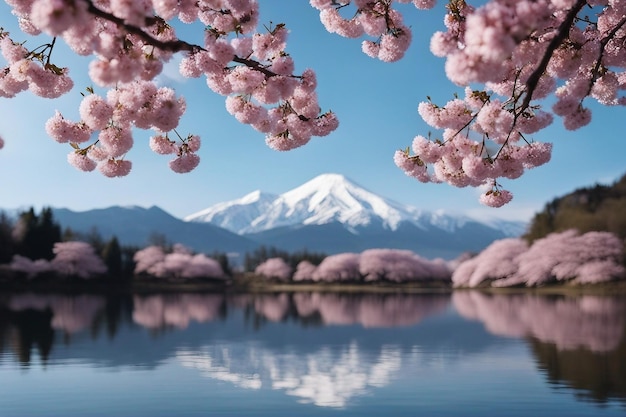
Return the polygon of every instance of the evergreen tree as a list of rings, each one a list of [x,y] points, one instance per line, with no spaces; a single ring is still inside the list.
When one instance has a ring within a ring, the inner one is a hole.
[[[594,231],[607,231],[615,234],[623,239],[626,238],[626,174],[613,185],[597,185],[590,187],[578,189],[566,195],[555,199],[547,204],[542,211],[536,214],[531,222],[528,231],[524,237],[531,242],[555,232],[560,232],[570,229],[575,229],[583,233]]]
[[[104,262],[107,267],[110,276],[116,279],[120,279],[122,276],[122,252],[117,237],[114,237],[109,240],[104,247],[101,253]]]
[[[54,221],[52,208],[44,208],[39,216],[35,212],[32,206],[29,210],[20,214],[19,219],[14,230],[14,236],[17,242],[17,248],[16,253],[34,260],[39,259],[44,259],[51,260],[54,256],[52,250],[55,242],[61,242],[61,227]]]
[[[7,263],[11,260],[15,250],[15,244],[14,239],[12,233],[13,227],[13,223],[7,214],[3,212],[0,212],[0,263]]]
[[[232,272],[227,254],[222,252],[215,252],[210,256],[219,263],[225,275],[230,276],[232,276]]]

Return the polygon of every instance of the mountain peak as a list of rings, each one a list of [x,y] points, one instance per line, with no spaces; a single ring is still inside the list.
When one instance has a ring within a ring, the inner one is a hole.
[[[322,174],[317,176],[310,180],[305,184],[313,183],[314,184],[343,184],[350,181],[344,175],[335,173],[328,173]]]
[[[281,195],[287,205],[296,205],[305,199],[310,198],[313,205],[319,204],[327,196],[332,195],[341,200],[354,200],[350,198],[350,190],[354,191],[360,189],[360,187],[346,179],[343,175],[337,174],[322,174],[303,184]],[[344,204],[352,205],[356,201],[343,201]],[[314,211],[314,206],[309,208]]]
[[[441,213],[430,213],[392,201],[366,190],[340,174],[328,173],[319,175],[303,184],[277,196],[255,191],[239,199],[224,203],[219,203],[184,219],[190,221],[209,222],[239,234],[257,233],[281,227],[297,227],[337,223],[358,235],[360,228],[371,226],[380,227],[393,231],[397,230],[401,223],[409,223],[423,230],[434,228],[452,232],[472,220],[461,216],[452,216]]]
[[[256,190],[238,199],[217,204],[205,209],[185,217],[184,220],[190,222],[207,222],[229,230],[238,233],[243,229],[247,227],[278,197],[273,194],[265,193],[259,190]]]
[[[330,173],[320,175],[301,185],[278,196],[270,196],[256,191],[234,201],[218,204],[186,218],[192,221],[208,221],[237,233],[253,233],[285,226],[308,225],[318,225],[337,222],[352,228],[376,223],[390,229],[395,229],[402,220],[414,220],[419,211],[385,199],[364,189],[340,174]]]

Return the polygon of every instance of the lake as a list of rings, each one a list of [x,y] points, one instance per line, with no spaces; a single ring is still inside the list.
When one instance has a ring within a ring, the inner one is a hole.
[[[344,294],[326,293],[260,294],[223,294],[219,293],[127,295],[0,293],[0,416],[335,416],[626,416],[626,296],[542,296],[525,293],[509,295],[459,291],[449,294]]]

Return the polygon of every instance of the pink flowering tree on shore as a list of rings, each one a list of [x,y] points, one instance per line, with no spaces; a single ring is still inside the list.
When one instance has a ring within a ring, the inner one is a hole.
[[[331,282],[350,281],[361,280],[362,277],[359,270],[360,253],[341,253],[326,257],[315,270],[311,278],[314,281],[327,281]]]
[[[424,258],[408,250],[388,249],[370,249],[361,253],[359,265],[359,271],[364,277],[364,281],[375,281],[386,280],[394,282],[399,282],[423,280],[432,280],[436,279],[445,280],[449,280],[451,272],[448,268],[446,264],[442,259],[430,260]]]
[[[305,281],[310,280],[313,276],[317,267],[316,265],[306,260],[302,260],[297,266],[292,278],[294,282],[295,281]]]
[[[204,78],[210,90],[225,97],[226,108],[237,120],[264,134],[267,145],[281,152],[305,145],[314,136],[326,136],[339,126],[335,113],[321,110],[317,100],[315,71],[307,69],[297,75],[293,58],[287,51],[287,28],[282,24],[260,25],[261,9],[258,0],[142,1],[70,0],[7,0],[24,33],[15,35],[0,29],[0,50],[7,63],[0,75],[0,97],[12,97],[26,90],[45,98],[59,98],[73,88],[69,69],[51,60],[56,42],[64,41],[77,55],[93,57],[88,73],[96,88],[89,87],[79,106],[80,120],[71,120],[56,112],[46,123],[46,131],[56,141],[72,145],[68,161],[83,172],[97,169],[108,178],[127,175],[133,167],[125,155],[134,145],[133,132],[137,129],[151,129],[150,148],[160,154],[171,155],[170,168],[179,174],[194,169],[199,163],[200,136],[177,131],[187,103],[171,88],[154,84],[164,65],[176,52],[184,55],[179,72],[189,78]],[[415,136],[411,147],[395,152],[395,165],[419,181],[485,188],[479,201],[495,208],[510,202],[513,193],[502,188],[502,179],[514,179],[551,159],[552,144],[535,141],[532,136],[552,123],[555,114],[561,118],[566,129],[575,130],[591,122],[590,99],[606,106],[626,104],[626,99],[618,93],[626,86],[624,45],[626,38],[626,3],[614,0],[488,0],[475,7],[464,0],[449,0],[444,18],[445,30],[433,34],[430,44],[432,54],[445,59],[446,76],[465,92],[441,106],[430,101],[419,104],[419,114],[437,133]],[[397,6],[409,2],[419,9],[433,8],[436,0],[310,0],[311,6],[319,10],[321,22],[328,31],[345,37],[361,39],[361,50],[370,57],[387,62],[401,60],[414,37]],[[201,22],[204,41],[194,45],[180,38],[175,30],[178,23]],[[44,33],[51,41],[40,46],[27,47],[22,37]],[[543,105],[548,97],[552,107]]]
[[[135,274],[146,274],[154,277],[172,279],[201,278],[213,278],[224,279],[225,275],[220,265],[217,261],[202,254],[194,254],[187,248],[181,245],[176,244],[171,253],[166,253],[160,246],[150,246],[136,252],[134,256],[135,266]]]
[[[625,269],[623,265],[624,243],[614,234],[607,232],[590,232],[581,234],[573,229],[559,233],[554,233],[535,241],[529,248],[526,242],[520,239],[507,239],[495,242],[478,255],[460,264],[451,276],[454,287],[473,287],[488,285],[495,287],[520,286],[521,285],[531,287],[560,282],[568,283],[574,285],[599,283],[625,277]]]
[[[452,271],[450,265],[442,259],[428,260],[408,250],[394,249],[370,249],[359,253],[341,253],[328,256],[317,266],[306,260],[299,262],[291,279],[296,282],[308,281],[317,282],[356,282],[360,281],[369,282],[388,281],[392,282],[433,281],[449,282]]]
[[[95,252],[93,247],[89,243],[78,241],[56,242],[53,248],[54,258],[50,261],[43,259],[32,260],[19,255],[15,255],[10,266],[14,271],[23,273],[31,278],[44,273],[52,273],[64,276],[77,277],[85,279],[91,278],[105,274],[107,272],[107,268],[103,261]]]
[[[287,264],[286,261],[281,258],[277,257],[268,259],[256,267],[254,271],[256,275],[260,275],[269,278],[274,278],[283,281],[289,280],[291,278],[293,270],[292,267]]]

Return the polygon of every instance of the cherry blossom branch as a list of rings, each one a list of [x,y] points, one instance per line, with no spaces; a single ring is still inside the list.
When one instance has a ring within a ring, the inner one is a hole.
[[[153,37],[140,28],[136,26],[129,24],[122,19],[110,13],[104,11],[94,6],[91,0],[85,0],[88,5],[88,10],[91,14],[109,21],[128,32],[137,36],[147,44],[151,45],[165,51],[174,52],[186,51],[190,52],[205,51],[203,47],[178,39],[174,41],[162,41]],[[251,59],[234,56],[233,61],[247,66],[262,73],[268,77],[272,77],[279,75],[264,67],[257,61]]]
[[[600,42],[600,49],[598,57],[594,67],[591,72],[592,76],[587,94],[588,96],[591,92],[593,86],[599,77],[598,76],[604,55],[606,47],[610,41],[614,38],[617,33],[626,23],[626,16],[624,16],[619,22]]]
[[[95,16],[111,22],[115,24],[120,28],[127,32],[135,35],[148,44],[156,47],[164,51],[175,52],[186,51],[193,52],[205,49],[197,45],[191,44],[185,41],[178,39],[174,41],[162,41],[155,38],[138,27],[127,23],[122,19],[110,13],[104,11],[96,7],[91,0],[85,0],[88,5],[88,12]]]
[[[572,26],[580,10],[587,4],[586,0],[577,0],[577,2],[569,11],[559,26],[555,37],[550,41],[542,58],[537,67],[528,78],[526,82],[526,93],[522,104],[519,108],[520,113],[527,109],[533,97],[533,94],[538,84],[541,77],[545,72],[554,52],[568,37]]]

